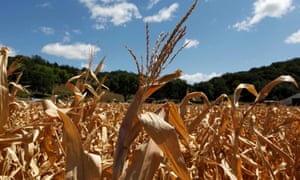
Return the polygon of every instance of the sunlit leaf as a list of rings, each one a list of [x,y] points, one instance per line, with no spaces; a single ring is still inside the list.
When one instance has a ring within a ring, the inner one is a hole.
[[[233,100],[234,98],[233,102],[235,107],[238,107],[239,104],[238,103],[240,96],[241,93],[243,89],[245,89],[256,97],[258,96],[258,94],[256,90],[254,85],[250,84],[242,83],[238,85],[235,90],[234,93]]]
[[[100,176],[98,167],[97,167],[92,159],[85,154],[83,150],[82,145],[80,134],[78,130],[71,120],[66,114],[59,110],[57,110],[58,113],[61,119],[63,120],[64,124],[64,140],[63,142],[65,146],[66,150],[66,170],[68,177],[66,178],[74,179],[72,178],[79,179],[99,179]]]
[[[189,134],[185,125],[182,118],[181,117],[178,111],[177,105],[171,102],[168,102],[162,107],[167,110],[166,119],[169,123],[175,127],[175,128],[184,139],[185,140],[187,144],[189,144],[190,138]]]
[[[133,154],[134,154],[134,156],[130,166],[129,167],[126,174],[126,178],[124,179],[133,179],[140,180],[149,179],[153,179],[154,174],[156,171],[160,163],[163,159],[163,155],[162,152],[156,144],[150,139],[149,143],[139,145]]]
[[[207,97],[205,93],[201,92],[194,92],[187,94],[182,100],[180,104],[180,115],[183,117],[185,113],[186,105],[189,103],[190,99],[197,98],[202,98],[204,102],[204,104],[208,107],[210,106],[210,102]]]
[[[146,131],[154,141],[168,158],[170,161],[172,165],[173,171],[182,179],[190,179],[188,171],[183,157],[180,151],[178,140],[175,129],[169,124],[156,114],[151,112],[140,114],[139,118],[143,126]]]
[[[293,84],[297,87],[298,87],[298,85],[296,81],[292,76],[287,75],[283,75],[281,76],[280,76],[274,80],[270,82],[264,87],[262,88],[257,97],[255,100],[255,102],[259,102],[263,100],[266,96],[267,97],[270,92],[273,88],[275,86],[283,82],[289,82]]]
[[[46,114],[50,116],[51,117],[59,117],[57,110],[59,109],[61,112],[66,113],[70,111],[72,109],[70,108],[58,108],[51,100],[45,99],[43,102],[43,104]]]

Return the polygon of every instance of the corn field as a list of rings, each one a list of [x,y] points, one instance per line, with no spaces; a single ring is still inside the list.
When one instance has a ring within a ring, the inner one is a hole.
[[[298,86],[296,81],[290,75],[282,75],[267,84],[258,92],[252,84],[241,84],[237,86],[231,99],[227,94],[221,94],[216,100],[209,100],[203,92],[189,92],[180,103],[167,102],[163,104],[148,104],[144,101],[152,94],[167,83],[181,75],[181,71],[177,70],[170,74],[162,75],[163,70],[172,62],[184,46],[174,52],[174,48],[186,33],[186,27],[182,25],[196,6],[196,0],[187,13],[176,26],[172,33],[160,34],[151,54],[149,48],[149,27],[146,25],[146,39],[147,53],[144,61],[139,61],[132,50],[127,48],[137,67],[139,78],[139,86],[132,103],[102,103],[101,98],[105,89],[110,88],[105,86],[105,78],[99,80],[96,76],[105,62],[101,60],[96,69],[92,70],[93,58],[91,54],[89,67],[82,73],[69,79],[65,85],[73,91],[73,95],[66,101],[53,98],[35,102],[28,100],[21,100],[17,98],[18,92],[27,92],[26,88],[18,83],[23,73],[19,73],[15,82],[8,82],[7,77],[13,74],[18,67],[18,62],[13,63],[7,68],[8,48],[1,47],[0,68],[0,149],[0,179],[182,179],[300,179],[300,108],[278,104],[268,105],[261,103],[268,95],[274,86],[283,82],[288,82],[292,85]],[[243,91],[248,91],[256,97],[255,101],[248,105],[239,105],[239,98]],[[192,98],[199,98],[203,99],[203,104],[190,104]],[[88,90],[92,97],[85,94]]]

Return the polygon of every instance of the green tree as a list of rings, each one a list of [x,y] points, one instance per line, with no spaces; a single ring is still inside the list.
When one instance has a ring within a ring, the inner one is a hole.
[[[206,95],[209,99],[213,99],[214,97],[214,88],[213,84],[209,81],[205,82],[196,83],[193,88],[193,91],[202,92],[206,94]]]
[[[51,94],[52,90],[54,86],[55,81],[55,77],[52,69],[49,67],[36,64],[31,73],[31,76],[34,81],[31,81],[31,85],[30,85],[33,92],[34,90],[35,94]]]
[[[138,77],[136,74],[127,72],[128,71],[124,71],[118,70],[120,71],[114,71],[108,74],[107,80],[105,81],[106,87],[107,85],[110,89],[110,90],[114,92],[122,95],[124,99],[124,101],[129,101],[127,100],[131,97],[130,96],[134,95],[137,90],[138,86]]]
[[[213,99],[215,99],[221,95],[221,94],[226,93],[224,94],[229,94],[230,92],[230,91],[226,83],[226,80],[224,78],[216,77],[218,78],[213,78],[211,81],[211,82],[213,85],[214,90],[214,94]]]
[[[178,79],[174,79],[176,80],[173,80],[168,83],[152,95],[151,98],[153,98],[157,100],[167,99],[171,99],[177,101],[179,101],[186,95],[188,87],[187,82],[184,80]]]

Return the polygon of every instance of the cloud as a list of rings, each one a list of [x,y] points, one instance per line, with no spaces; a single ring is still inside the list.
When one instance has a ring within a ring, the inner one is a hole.
[[[185,40],[184,44],[188,44],[184,47],[187,48],[197,47],[199,45],[199,41],[194,39],[195,40],[191,39],[185,39]]]
[[[56,43],[52,43],[44,46],[43,46],[41,51],[46,54],[55,56],[62,57],[68,59],[87,60],[89,57],[91,53],[91,51],[94,51],[96,54],[99,50],[100,52],[100,48],[96,46],[89,44],[80,43],[68,44]]]
[[[285,39],[285,43],[289,44],[293,44],[300,43],[300,28],[298,31],[292,34],[288,37]]]
[[[173,3],[173,4],[168,7],[169,8],[164,8],[160,10],[159,11],[157,14],[150,16],[145,17],[143,20],[145,22],[160,22],[168,20],[172,18],[173,17],[173,13],[176,11],[179,6],[179,4],[177,3]]]
[[[71,40],[71,36],[69,32],[65,32],[65,34],[63,38],[63,42],[70,42]]]
[[[102,0],[102,4],[98,4],[95,0],[80,0],[80,2],[84,4],[89,10],[91,12],[91,16],[90,18],[95,20],[96,22],[95,28],[98,29],[103,29],[105,24],[108,22],[112,23],[116,26],[122,25],[130,21],[134,18],[138,19],[142,18],[137,7],[135,4],[124,1]]]
[[[152,9],[154,5],[155,6],[160,0],[150,0],[148,5],[147,8],[148,9]]]
[[[180,79],[185,80],[186,80],[188,84],[192,84],[201,82],[210,80],[211,79],[214,77],[222,76],[220,75],[222,74],[213,72],[210,74],[197,73],[193,74],[183,74],[180,78]]]
[[[44,2],[46,3],[39,4],[37,5],[38,7],[47,8],[51,7],[51,4],[48,2]]]
[[[238,22],[232,26],[234,28],[238,30],[236,31],[248,31],[256,24],[257,24],[267,17],[276,18],[280,18],[288,12],[295,8],[292,4],[292,0],[256,0],[253,5],[253,8],[252,17],[247,17],[245,20]]]
[[[51,35],[54,34],[54,29],[50,27],[43,26],[39,28],[40,31],[47,35]]]
[[[73,29],[72,32],[76,34],[81,34],[81,30],[79,29]]]
[[[16,56],[17,54],[17,50],[16,50],[13,48],[9,46],[7,46],[3,44],[0,43],[0,47],[7,47],[9,51],[9,56],[12,57]]]
[[[102,0],[100,1],[106,4],[117,2],[121,2],[126,0]]]

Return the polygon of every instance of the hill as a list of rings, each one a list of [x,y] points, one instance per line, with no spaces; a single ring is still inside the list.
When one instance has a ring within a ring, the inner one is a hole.
[[[211,101],[213,100],[223,93],[230,95],[233,94],[235,88],[241,83],[253,83],[258,91],[269,82],[281,75],[290,75],[295,78],[298,83],[300,83],[300,58],[294,58],[294,59],[273,63],[269,66],[257,67],[253,68],[248,71],[244,71],[233,73],[227,73],[219,77],[216,77],[208,81],[194,84],[195,85],[188,85],[184,80],[178,79],[171,82],[150,97],[157,100],[166,99],[175,99],[179,100],[184,97],[187,90],[192,91],[201,91],[205,93]],[[23,74],[19,83],[23,85],[29,85],[28,89],[33,97],[42,97],[51,95],[52,93],[61,94],[71,93],[64,87],[64,83],[71,77],[79,74],[83,70],[66,65],[59,65],[56,63],[51,63],[37,55],[30,57],[20,55],[15,57],[9,58],[9,64],[18,60],[20,61],[21,67],[18,72],[22,71]],[[127,100],[130,96],[134,94],[137,88],[138,80],[136,73],[118,70],[119,71],[107,72],[100,72],[97,76],[101,79],[106,76],[105,84],[109,87],[112,92],[120,94]],[[274,88],[271,92],[268,98],[274,100],[279,100],[290,96],[298,92],[299,90],[293,86],[287,83],[282,83]],[[242,94],[241,100],[246,101],[253,101],[254,97],[246,92]],[[10,77],[10,81],[15,81],[17,75],[15,74]]]
[[[269,82],[281,75],[291,75],[299,84],[300,80],[300,58],[295,58],[290,60],[279,62],[273,63],[268,66],[264,66],[256,68],[253,68],[248,71],[244,71],[233,73],[227,73],[219,77],[216,77],[206,82],[197,83],[193,87],[193,91],[202,91],[206,93],[210,99],[214,99],[223,93],[229,94],[233,94],[234,90],[238,84],[243,83],[247,83],[254,84],[258,92],[262,88]],[[285,98],[294,94],[300,91],[295,87],[287,83],[282,83],[273,89],[268,97],[273,100],[279,100]],[[251,101],[255,98],[253,96],[247,93],[243,93],[242,100],[247,101]]]
[[[29,86],[28,89],[30,93],[30,96],[37,97],[42,97],[51,95],[56,88],[60,86],[60,91],[64,91],[64,94],[66,89],[62,88],[61,84],[63,84],[71,77],[80,73],[79,69],[66,65],[61,66],[56,63],[49,63],[48,61],[37,55],[30,57],[20,55],[13,57],[8,59],[9,66],[12,62],[19,61],[19,67],[15,73],[9,77],[9,81],[15,81],[19,73],[22,72],[22,75],[19,83],[25,86]]]

